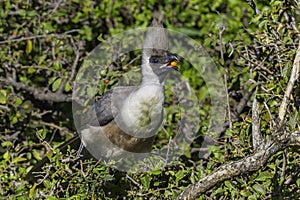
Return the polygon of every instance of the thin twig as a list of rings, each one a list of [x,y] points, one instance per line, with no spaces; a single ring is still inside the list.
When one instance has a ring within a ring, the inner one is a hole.
[[[254,10],[255,14],[261,14],[261,12],[257,7],[254,1],[255,0],[247,0],[245,1],[249,4],[247,5],[251,5],[249,6]]]
[[[228,117],[229,125],[229,129],[232,129],[232,123],[230,107],[229,99],[228,86],[227,78],[228,68],[225,68],[224,79],[225,83],[226,99],[227,107]],[[219,31],[219,41],[220,39],[219,45],[220,49],[221,59],[222,60],[224,65],[225,65],[224,55],[223,50],[222,35],[226,28],[222,24],[222,26]]]
[[[266,102],[264,100],[264,105],[267,110],[268,114],[270,118],[270,127],[274,127],[275,125],[275,123],[270,110]]]
[[[260,129],[260,122],[259,113],[258,109],[259,109],[256,98],[255,96],[253,101],[252,108],[252,140],[254,151],[256,151],[259,146],[263,141],[263,138]]]
[[[127,174],[126,173],[126,178],[129,180],[141,189],[143,188],[142,185],[141,185]]]
[[[279,109],[279,118],[281,122],[283,122],[286,112],[287,106],[289,102],[290,96],[292,92],[293,86],[294,86],[296,81],[298,80],[300,71],[300,67],[299,63],[300,59],[300,41],[298,47],[298,48],[296,53],[292,69],[289,81],[284,94],[282,102]]]
[[[72,29],[74,30],[71,30],[61,34],[50,34],[36,35],[32,36],[24,37],[13,39],[9,39],[2,41],[0,41],[0,45],[3,44],[5,44],[13,42],[18,42],[23,41],[36,39],[50,37],[71,37],[73,36],[68,34],[71,33],[78,32],[81,30],[77,29]]]
[[[79,58],[80,58],[79,47],[77,47],[72,37],[70,40],[73,47],[73,50],[75,54],[76,55],[73,63],[71,68],[72,70],[71,69],[71,74],[69,78],[70,81],[72,81],[75,75],[76,67],[78,66]]]

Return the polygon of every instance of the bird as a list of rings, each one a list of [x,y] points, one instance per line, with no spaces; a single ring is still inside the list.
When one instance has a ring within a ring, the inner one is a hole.
[[[168,41],[167,34],[161,23],[157,19],[153,19],[152,24],[146,33],[143,45],[141,70],[142,78],[140,85],[134,86],[122,86],[114,88],[103,95],[90,109],[85,115],[84,119],[81,123],[81,127],[78,136],[75,136],[57,148],[62,150],[66,150],[68,146],[81,146],[78,151],[82,158],[91,157],[97,160],[101,160],[108,161],[114,159],[129,158],[129,155],[143,155],[150,152],[157,132],[162,124],[164,113],[163,114],[164,94],[164,83],[166,75],[173,70],[178,71],[177,64],[179,61],[178,57],[168,51]],[[27,175],[27,180],[34,180],[34,173],[41,170],[45,163],[49,162],[49,158],[44,158],[34,166]]]

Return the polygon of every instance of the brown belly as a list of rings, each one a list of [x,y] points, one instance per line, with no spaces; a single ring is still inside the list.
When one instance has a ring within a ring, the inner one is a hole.
[[[155,136],[150,137],[146,138],[138,138],[125,133],[118,127],[114,121],[113,121],[108,124],[104,126],[103,127],[103,132],[108,139],[115,145],[121,149],[132,152],[137,153],[146,153],[151,151],[153,142],[155,138]]]

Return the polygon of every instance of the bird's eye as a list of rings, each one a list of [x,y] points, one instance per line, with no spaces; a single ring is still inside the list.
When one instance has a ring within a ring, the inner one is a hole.
[[[153,63],[159,63],[159,59],[157,58],[151,58],[150,62]]]

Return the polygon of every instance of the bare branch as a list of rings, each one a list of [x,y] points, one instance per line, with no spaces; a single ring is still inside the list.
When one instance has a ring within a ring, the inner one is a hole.
[[[286,113],[287,106],[289,102],[290,96],[294,85],[297,80],[298,80],[300,71],[300,67],[299,63],[300,59],[300,41],[298,46],[293,65],[292,70],[288,84],[286,88],[285,92],[281,105],[279,109],[279,118],[281,122],[283,121]]]
[[[236,107],[235,109],[236,111],[235,110],[236,116],[234,117],[238,117],[242,112],[245,107],[250,99],[254,91],[253,88],[252,90],[245,93],[239,103]]]
[[[260,10],[258,9],[254,1],[255,0],[246,0],[246,1],[250,7],[254,10],[255,14],[261,14]]]
[[[9,112],[10,110],[10,108],[6,106],[2,105],[0,105],[0,110],[5,110],[3,111]]]
[[[14,39],[9,39],[2,41],[0,41],[0,45],[3,44],[5,44],[13,42],[18,42],[23,41],[36,39],[40,38],[53,37],[71,37],[73,36],[68,34],[75,32],[79,32],[81,30],[77,29],[72,29],[74,30],[71,30],[61,34],[50,34],[36,35],[27,37],[23,37]]]
[[[38,125],[42,125],[55,128],[56,129],[60,131],[61,133],[61,135],[65,135],[67,133],[71,133],[71,132],[68,128],[61,126],[59,126],[53,123],[50,123],[42,121],[33,121],[33,124]]]
[[[296,131],[291,134],[290,143],[290,145],[300,145],[300,130],[298,131]]]
[[[2,82],[8,85],[11,85],[17,89],[26,91],[33,95],[35,99],[39,100],[43,100],[53,102],[71,102],[72,100],[72,95],[68,95],[56,92],[57,93],[54,93],[50,91],[46,88],[41,89],[30,86],[28,86],[23,83],[14,81],[15,80],[11,79],[0,78],[0,82]]]
[[[198,182],[196,184],[192,184],[185,188],[185,189],[177,198],[178,200],[185,199],[183,200],[196,199],[202,193],[203,193],[218,183],[223,181],[229,179],[247,172],[256,171],[266,164],[269,158],[292,142],[293,135],[298,136],[298,145],[300,142],[300,131],[292,132],[286,132],[282,131],[277,131],[273,134],[271,138],[265,142],[260,143],[257,149],[259,149],[255,153],[237,161],[233,161],[226,163],[222,165],[216,170],[203,178]]]
[[[80,48],[79,46],[81,45],[77,46],[76,45],[73,39],[74,38],[70,38],[71,43],[73,47],[73,50],[76,56],[75,57],[74,61],[72,65],[71,76],[70,74],[69,80],[72,81],[75,75],[76,68],[78,65],[79,60],[80,56]]]
[[[227,78],[228,68],[225,68],[224,79],[225,83],[226,99],[227,107],[228,117],[229,125],[229,129],[232,129],[232,123],[230,107],[229,99],[228,86]],[[220,49],[221,59],[223,63],[223,66],[225,63],[223,49],[222,36],[223,32],[227,29],[226,28],[224,25],[221,25],[220,29],[219,27],[219,41],[220,39],[219,45]]]
[[[254,99],[252,106],[252,139],[254,151],[256,151],[259,145],[264,142],[264,140],[261,133],[260,128],[260,121],[258,107],[257,101],[255,96]]]

